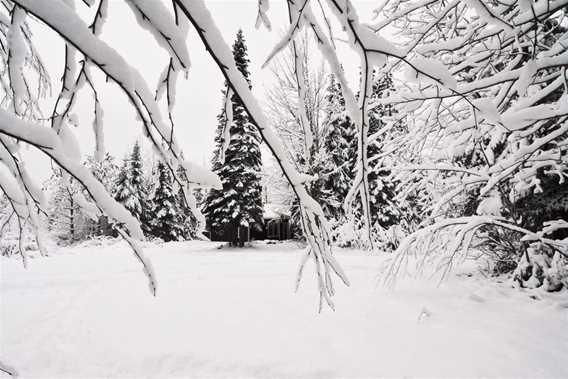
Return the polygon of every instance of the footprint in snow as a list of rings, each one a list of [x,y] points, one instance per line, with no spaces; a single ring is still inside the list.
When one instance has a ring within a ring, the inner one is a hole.
[[[469,295],[469,299],[476,302],[481,303],[485,303],[486,301],[486,299],[474,293],[472,293]]]
[[[418,323],[422,323],[431,317],[431,312],[427,309],[424,307],[423,307],[418,317],[417,321]]]

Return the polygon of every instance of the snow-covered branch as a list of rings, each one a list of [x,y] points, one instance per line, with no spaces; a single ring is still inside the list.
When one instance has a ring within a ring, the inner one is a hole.
[[[118,222],[126,225],[131,236],[139,239],[143,239],[143,234],[137,220],[121,205],[114,200],[106,191],[100,182],[94,178],[90,171],[81,164],[72,150],[78,148],[75,146],[69,146],[77,143],[69,138],[62,138],[56,132],[51,129],[47,128],[24,121],[4,111],[0,111],[0,133],[17,139],[25,142],[37,148],[47,155],[83,185],[97,204],[105,213]]]
[[[258,129],[264,141],[273,154],[299,200],[305,234],[311,247],[308,253],[313,255],[317,270],[321,301],[325,300],[329,306],[333,307],[331,296],[333,292],[330,270],[336,273],[345,284],[350,283],[332,254],[329,226],[320,206],[307,192],[301,175],[289,161],[279,137],[268,121],[257,101],[252,94],[246,81],[235,65],[231,50],[221,35],[204,3],[200,0],[176,0],[176,2],[197,31],[203,43],[222,72],[227,82],[236,96],[240,98],[251,119]]]

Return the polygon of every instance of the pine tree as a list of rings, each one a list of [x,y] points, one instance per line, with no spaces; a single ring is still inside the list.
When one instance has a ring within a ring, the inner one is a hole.
[[[347,194],[352,185],[354,174],[353,170],[357,156],[356,148],[357,137],[355,125],[346,114],[345,103],[341,90],[341,86],[332,74],[326,96],[327,108],[325,121],[326,129],[323,144],[327,164],[326,173],[323,178],[322,189],[323,196],[322,205],[328,216],[339,221],[344,215],[343,205]]]
[[[118,202],[122,203],[129,212],[141,222],[144,231],[148,231],[148,223],[150,218],[148,213],[147,198],[148,198],[144,180],[143,165],[140,146],[136,140],[130,158],[124,160],[116,182],[116,187],[115,198]]]
[[[182,187],[178,186],[176,194],[176,201],[178,209],[180,213],[180,222],[182,227],[183,233],[183,239],[188,240],[193,239],[197,237],[197,225],[198,221],[190,208],[187,204],[185,199],[185,195]],[[177,171],[179,176],[183,181],[186,176],[185,171],[180,166]],[[198,200],[196,195],[196,202],[198,205]],[[194,194],[197,195],[196,190],[194,190]]]
[[[152,234],[157,237],[165,241],[178,241],[184,239],[184,231],[182,215],[178,207],[178,200],[174,189],[172,177],[168,167],[159,161],[157,169],[158,171],[158,183],[152,201],[153,205],[152,212],[154,218],[151,223],[152,227]]]
[[[383,228],[387,228],[398,223],[401,216],[401,207],[392,201],[396,195],[396,189],[397,183],[389,178],[391,171],[387,169],[381,164],[382,160],[378,159],[378,155],[382,153],[381,143],[385,137],[383,135],[369,144],[367,153],[369,161],[369,175],[368,175],[370,199],[370,206],[373,224]],[[370,110],[369,115],[369,136],[373,135],[386,125],[386,119],[392,117],[396,112],[393,106],[389,104],[387,105],[379,105]],[[373,99],[380,99],[388,96],[393,86],[391,73],[385,73],[380,76],[375,73],[371,97]]]
[[[182,239],[186,240],[190,240],[196,238],[196,229],[197,221],[190,208],[187,206],[184,193],[181,187],[176,191],[175,195],[177,207],[180,213],[180,222],[182,229]]]
[[[129,158],[124,158],[117,177],[115,183],[114,196],[115,200],[125,205],[127,199],[132,196],[132,189],[130,181],[129,172]]]
[[[231,98],[233,118],[230,127],[230,139],[224,155],[224,162],[219,162],[220,151],[223,147],[223,132],[226,119],[223,115],[219,116],[219,124],[216,135],[216,147],[214,155],[213,169],[219,176],[223,185],[223,190],[212,190],[208,195],[204,209],[205,214],[211,227],[219,231],[225,230],[229,227],[236,228],[240,226],[255,226],[259,228],[262,222],[262,204],[260,175],[261,165],[260,136],[254,124],[252,124],[244,107],[238,96],[234,95]],[[248,70],[249,61],[243,33],[240,29],[233,47],[233,55],[238,68],[250,85],[250,74]]]
[[[347,194],[353,183],[357,163],[358,139],[356,127],[347,114],[340,84],[331,76],[326,98],[327,105],[326,123],[327,131],[324,138],[324,147],[328,166],[324,171],[323,185],[321,203],[329,217],[340,220],[345,216],[343,206]],[[379,156],[382,151],[384,136],[370,142],[367,149],[369,164],[368,180],[369,184],[369,197],[372,221],[375,228],[387,228],[397,223],[401,216],[401,205],[394,202],[398,183],[390,179],[391,172],[384,167]],[[386,125],[386,120],[395,115],[395,109],[391,106],[378,105],[369,111],[369,137]],[[380,77],[375,74],[371,98],[377,99],[387,96],[392,87],[392,79],[389,73]],[[360,203],[354,202],[355,222],[360,222],[361,212]]]

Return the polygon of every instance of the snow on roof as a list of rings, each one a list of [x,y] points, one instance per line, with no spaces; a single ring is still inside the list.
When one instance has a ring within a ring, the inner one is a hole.
[[[266,219],[275,219],[283,217],[290,217],[290,213],[288,207],[279,204],[267,203],[265,204],[264,205],[264,209],[263,218]]]

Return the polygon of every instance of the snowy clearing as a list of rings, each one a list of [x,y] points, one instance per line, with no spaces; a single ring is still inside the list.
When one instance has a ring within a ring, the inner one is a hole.
[[[149,293],[145,276],[124,242],[108,246],[87,246],[62,249],[46,258],[30,259],[27,272],[16,257],[0,259],[0,362],[15,367],[22,377],[265,377],[356,378],[385,376],[484,377],[568,377],[568,294],[538,294],[539,300],[532,299],[529,293],[511,289],[508,284],[493,284],[476,276],[455,275],[439,288],[433,282],[401,281],[394,292],[377,285],[378,276],[384,257],[346,250],[337,253],[352,283],[350,288],[338,287],[336,299],[337,311],[317,313],[317,294],[311,267],[306,273],[299,293],[293,294],[295,274],[302,250],[297,244],[256,245],[243,249],[217,249],[218,244],[203,242],[170,243],[145,249],[158,276],[158,295],[155,299]]]

